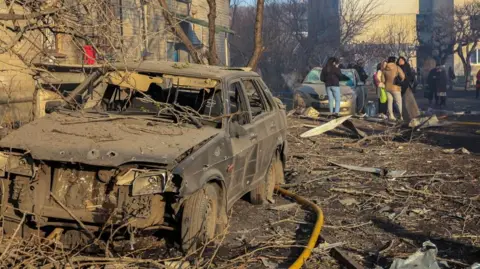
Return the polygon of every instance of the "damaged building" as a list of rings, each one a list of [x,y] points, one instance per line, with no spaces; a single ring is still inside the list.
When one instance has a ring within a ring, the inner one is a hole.
[[[34,106],[41,103],[41,99],[59,99],[58,95],[39,90],[45,85],[45,81],[39,80],[43,73],[48,73],[50,78],[54,78],[54,91],[61,85],[68,90],[72,88],[71,83],[80,83],[86,76],[82,74],[89,71],[88,65],[102,64],[108,62],[154,60],[165,60],[177,62],[191,62],[187,47],[175,36],[167,26],[158,1],[144,0],[113,0],[91,1],[90,5],[80,5],[80,1],[73,0],[62,2],[53,0],[36,3],[20,1],[0,1],[0,13],[6,14],[12,12],[21,16],[37,12],[42,13],[54,9],[60,10],[34,19],[27,16],[21,20],[4,20],[6,27],[0,28],[0,35],[3,41],[1,46],[0,59],[2,70],[0,74],[0,125],[7,125],[17,122],[26,122],[43,113],[44,107]],[[205,57],[208,41],[208,7],[204,1],[196,0],[167,0],[169,12],[177,21],[201,57]],[[219,64],[229,66],[229,56],[228,37],[232,32],[230,28],[229,0],[217,1],[216,40]],[[50,69],[46,72],[42,72],[45,64],[66,66],[57,74],[57,70]],[[31,24],[52,26],[46,26],[20,34],[20,29],[30,29]],[[72,78],[70,73],[74,70],[78,73]],[[71,5],[68,9],[64,8],[65,3]]]

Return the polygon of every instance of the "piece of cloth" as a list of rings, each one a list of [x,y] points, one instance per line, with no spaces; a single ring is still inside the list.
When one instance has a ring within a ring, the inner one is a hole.
[[[402,81],[405,80],[405,75],[401,68],[396,65],[396,63],[388,63],[385,69],[383,70],[382,75],[382,82],[385,83],[385,89],[389,92],[401,92],[401,87],[397,85],[394,84],[395,77],[399,76]]]
[[[390,119],[395,119],[395,116],[393,108],[393,103],[395,102],[398,112],[400,115],[404,115],[402,113],[402,97],[400,89],[399,91],[389,91],[387,92],[388,104],[388,114]]]
[[[329,112],[338,114],[340,111],[341,98],[341,94],[340,87],[336,86],[330,86],[328,87],[327,88],[327,92],[329,103]],[[334,106],[335,103],[335,108]]]
[[[334,86],[338,87],[339,86],[339,82],[340,80],[343,76],[340,69],[337,67],[332,67],[330,68],[326,67],[322,69],[321,75],[321,79],[325,84],[326,87]]]

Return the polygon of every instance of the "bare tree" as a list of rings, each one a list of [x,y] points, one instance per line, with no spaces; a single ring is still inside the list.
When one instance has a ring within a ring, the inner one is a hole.
[[[173,17],[170,11],[167,3],[166,0],[158,0],[159,3],[162,8],[163,15],[167,23],[170,27],[173,33],[184,43],[188,50],[194,62],[199,64],[203,64],[203,61],[196,50],[191,41],[185,33],[178,22],[176,18]]]
[[[264,7],[264,0],[257,0],[256,9],[256,14],[254,30],[254,48],[253,53],[249,61],[248,66],[249,67],[255,69],[257,66],[260,59],[261,55],[264,50],[262,38],[263,23]]]
[[[431,51],[434,57],[443,65],[449,57],[454,54],[458,55],[462,62],[465,76],[465,89],[467,89],[470,83],[470,79],[471,67],[470,58],[477,48],[480,37],[480,26],[478,23],[480,20],[480,1],[476,0],[472,2],[457,6],[453,9],[445,9],[439,10],[433,14],[432,18],[423,23],[420,30],[423,30],[424,34],[420,36],[422,43],[422,49],[427,52]]]
[[[343,0],[341,3],[341,10],[340,14],[341,22],[341,27],[340,44],[347,44],[353,41],[355,37],[362,34],[378,17],[377,11],[379,7],[383,4],[383,0],[367,0],[363,1],[353,0]]]
[[[216,17],[217,17],[216,12],[217,5],[216,4],[216,0],[207,0],[207,1],[209,8],[208,20],[209,24],[208,23],[209,35],[209,45],[208,60],[210,65],[217,65],[218,61],[216,45],[215,39],[215,35]]]
[[[463,65],[465,77],[465,83],[464,87],[466,91],[470,83],[471,65],[470,58],[473,53],[475,53],[477,48],[480,37],[480,26],[478,23],[480,20],[480,2],[476,1],[471,3],[456,7],[454,13],[454,23],[453,27],[456,43],[455,51],[461,60]]]
[[[380,31],[373,34],[369,39],[374,41],[375,46],[373,51],[369,51],[365,53],[365,56],[370,55],[374,55],[383,59],[387,56],[393,55],[398,56],[402,56],[408,59],[416,56],[416,51],[418,43],[416,28],[416,26],[408,24],[408,22],[395,20],[389,23]]]

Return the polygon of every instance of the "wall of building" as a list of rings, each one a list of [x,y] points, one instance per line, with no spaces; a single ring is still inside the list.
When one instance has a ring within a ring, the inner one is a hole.
[[[66,35],[41,34],[37,32],[28,35],[29,42],[24,41],[13,48],[18,54],[6,53],[0,54],[0,63],[2,67],[0,71],[0,125],[6,121],[29,121],[32,114],[32,102],[35,85],[31,70],[18,56],[22,57],[27,62],[53,62],[63,64],[82,64],[84,56],[82,47],[85,43]],[[180,45],[178,40],[166,27],[162,12],[155,0],[146,6],[141,0],[121,0],[122,6],[119,6],[120,0],[112,0],[112,5],[108,7],[115,12],[118,21],[112,21],[112,24],[118,25],[118,33],[112,33],[109,42],[116,42],[112,53],[116,55],[116,61],[133,61],[145,59],[152,60],[168,60],[189,61],[188,52]],[[208,22],[208,7],[205,0],[193,0],[191,6],[187,3],[174,0],[169,0],[170,9],[175,13],[203,20]],[[220,64],[224,65],[229,63],[229,52],[225,33],[220,32],[216,34],[217,48]],[[228,0],[217,1],[217,24],[228,28],[230,23],[229,4]],[[200,41],[199,45],[208,46],[208,27],[192,24],[191,28]],[[0,37],[3,42],[8,43],[13,39],[15,34],[10,32],[4,28],[0,28]],[[8,11],[5,1],[0,1],[0,13],[7,13]],[[47,49],[50,58],[43,57],[39,52]],[[178,57],[172,57],[172,50],[169,51],[169,44],[172,49],[177,51]],[[24,9],[14,6],[16,14],[21,14]],[[96,33],[100,35],[104,33]]]

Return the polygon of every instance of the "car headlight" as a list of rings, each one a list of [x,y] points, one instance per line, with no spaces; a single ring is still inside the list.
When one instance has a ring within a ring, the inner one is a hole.
[[[151,194],[162,193],[170,189],[171,182],[172,176],[163,170],[151,170],[131,169],[123,174],[116,177],[117,180],[116,185],[132,185],[131,192],[132,196],[135,196]]]

